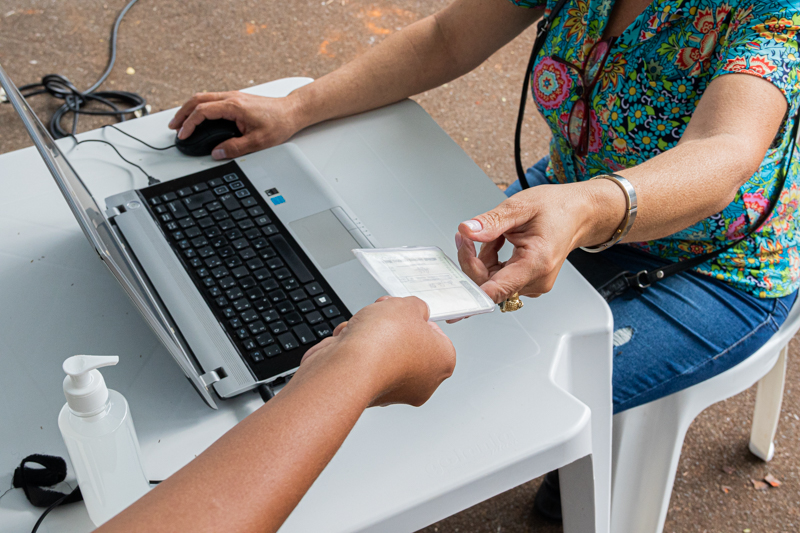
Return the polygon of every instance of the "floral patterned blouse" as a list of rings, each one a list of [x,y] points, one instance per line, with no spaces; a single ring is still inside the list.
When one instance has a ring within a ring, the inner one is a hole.
[[[578,65],[603,34],[614,0],[569,0],[560,11],[534,67],[531,82],[535,102],[553,132],[548,179],[553,182],[572,182],[634,166],[676,145],[709,83],[718,76],[733,73],[748,74],[766,79],[782,91],[790,105],[788,117],[796,116],[800,102],[799,61],[800,0],[654,0],[613,44],[599,81],[590,95],[592,126],[587,156],[575,156],[568,139],[567,122],[572,105],[579,97],[576,89],[581,83],[575,70],[550,58],[554,56]],[[800,257],[798,253],[800,188],[800,146],[788,165],[793,119],[787,118],[757,171],[741,188],[726,209],[666,238],[633,245],[673,262],[706,253],[742,237],[768,207],[769,200],[786,178],[779,202],[767,223],[743,243],[695,269],[759,297],[781,297],[800,287]],[[519,6],[553,8],[555,0],[510,0]]]

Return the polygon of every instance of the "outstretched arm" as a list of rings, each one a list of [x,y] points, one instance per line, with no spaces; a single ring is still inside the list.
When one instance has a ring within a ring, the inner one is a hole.
[[[507,0],[457,0],[441,11],[421,20],[388,37],[381,43],[346,65],[295,91],[286,98],[264,98],[237,92],[196,94],[180,109],[170,124],[171,128],[179,130],[179,138],[187,138],[199,123],[207,119],[235,120],[244,137],[223,142],[212,155],[218,159],[235,157],[282,143],[303,128],[329,119],[347,116],[384,106],[439,86],[472,70],[540,17],[543,10],[524,9],[513,5]]]
[[[455,364],[455,352],[448,338],[428,318],[427,305],[417,298],[388,298],[364,308],[349,321],[337,327],[333,336],[308,351],[296,375],[278,395],[240,423],[189,464],[99,529],[99,533],[146,531],[151,532],[274,532],[279,528],[336,452],[367,406],[395,403],[422,405],[443,380],[451,375]]]

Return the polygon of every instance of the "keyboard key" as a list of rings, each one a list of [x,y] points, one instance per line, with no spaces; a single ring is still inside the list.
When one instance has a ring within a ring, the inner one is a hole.
[[[267,357],[273,357],[278,355],[283,352],[282,351],[280,347],[276,344],[274,345],[269,347],[264,350]]]
[[[257,200],[251,196],[241,200],[241,205],[246,208],[256,206],[257,204]]]
[[[205,277],[207,278],[203,278],[203,282],[204,286],[209,287],[213,286],[216,282],[214,278],[212,277]]]
[[[277,254],[273,248],[271,247],[266,247],[266,248],[259,250],[259,255],[264,259],[268,259],[276,256]]]
[[[181,228],[185,229],[196,225],[195,220],[189,217],[185,217],[178,222],[178,224]]]
[[[218,227],[214,226],[210,227],[204,231],[205,236],[210,239],[213,238],[221,236],[222,234],[221,230]]]
[[[171,214],[167,213],[168,214],[163,214],[159,217],[162,221],[163,222],[168,222],[173,220],[173,218]]]
[[[215,196],[210,192],[206,191],[195,194],[183,199],[184,205],[190,210],[198,209],[208,202],[215,200]]]
[[[154,206],[157,205],[161,204],[161,199],[157,197],[154,197],[149,200],[150,204]]]
[[[195,227],[191,227],[187,229],[186,228],[185,234],[187,238],[194,238],[201,235],[201,231],[199,228]]]
[[[284,300],[276,304],[276,308],[278,312],[284,315],[291,312],[295,309],[294,305],[288,300]]]
[[[250,353],[251,360],[255,363],[259,363],[263,361],[264,357],[263,353],[259,350],[255,350]]]
[[[268,244],[265,238],[261,237],[253,240],[252,244],[254,248],[258,250],[263,248],[267,246]]]
[[[211,244],[214,248],[218,248],[229,245],[229,241],[223,236],[217,236],[211,240]]]
[[[202,228],[207,228],[214,225],[214,219],[213,221],[211,217],[206,217],[197,220],[197,224]]]
[[[211,187],[215,188],[224,184],[224,182],[222,178],[216,178],[209,181],[208,180],[208,185]]]
[[[195,257],[195,258],[190,259],[189,263],[192,267],[197,268],[202,267],[203,263],[200,259]]]
[[[257,226],[263,226],[267,225],[271,223],[271,220],[266,216],[260,216],[255,218],[255,222]]]
[[[280,258],[276,257],[275,257],[268,260],[267,260],[266,264],[273,270],[284,266],[283,262]]]
[[[225,263],[228,268],[235,268],[242,265],[243,264],[241,259],[237,256],[233,255],[225,259]]]
[[[304,324],[300,324],[292,328],[292,331],[301,344],[305,345],[313,342],[317,339],[314,334],[308,326]]]
[[[206,246],[197,250],[198,253],[201,257],[206,258],[211,256],[215,254],[215,250],[211,247],[210,246]]]
[[[256,257],[257,256],[255,251],[251,248],[245,248],[245,249],[239,252],[239,254],[242,258],[244,260],[249,260]]]
[[[270,224],[266,226],[261,230],[268,236],[273,235],[279,232],[275,225]]]
[[[244,295],[243,291],[238,287],[233,287],[235,288],[230,289],[225,292],[225,294],[228,298],[232,300],[236,300],[242,298]]]
[[[331,326],[335,329],[338,325],[346,321],[342,316],[335,318],[330,321]]]
[[[251,323],[248,326],[248,330],[249,328],[251,334],[256,335],[265,332],[267,328],[266,327],[265,323],[259,320]]]
[[[261,269],[264,265],[264,264],[262,260],[258,258],[253,258],[255,259],[248,260],[246,263],[247,267],[251,270],[256,270]]]
[[[276,310],[272,309],[262,313],[261,315],[264,320],[269,323],[277,320],[281,317],[280,316]]]
[[[249,270],[243,265],[233,269],[231,272],[237,279],[249,275]]]
[[[259,335],[255,339],[259,346],[266,346],[273,343],[274,339],[270,333],[263,333]]]
[[[238,224],[239,228],[243,230],[246,230],[254,227],[254,224],[252,220],[248,218],[241,220]]]
[[[158,214],[165,214],[169,213],[169,211],[167,207],[163,205],[157,205],[159,206],[155,206],[154,211]]]
[[[209,290],[209,292],[210,296],[215,298],[221,296],[222,294],[222,290],[218,287],[214,287]]]
[[[271,308],[272,305],[267,298],[261,298],[253,301],[253,307],[259,312],[264,312]]]
[[[234,308],[240,313],[246,310],[251,308],[250,301],[245,298],[241,298],[233,302]]]
[[[232,229],[236,227],[235,221],[228,219],[219,222],[219,226],[222,231],[226,231]]]
[[[191,187],[187,187],[180,189],[176,192],[179,197],[184,197],[189,196],[191,195],[193,191],[192,191]]]
[[[233,229],[226,232],[225,231],[225,236],[232,241],[234,241],[243,237],[243,233],[238,229]]]
[[[223,266],[219,266],[219,267],[212,269],[211,272],[214,277],[218,279],[222,278],[229,275],[229,273],[228,269]]]
[[[261,289],[257,287],[254,287],[247,290],[246,294],[249,300],[257,300],[263,298],[265,295]]]
[[[161,196],[161,199],[165,202],[169,202],[177,199],[177,195],[173,192],[169,192]]]
[[[246,310],[241,313],[241,317],[244,322],[247,323],[251,322],[259,318],[257,313],[253,310],[251,309],[247,309],[249,310]]]
[[[229,302],[227,298],[220,296],[215,301],[216,305],[219,307],[224,307],[228,306]]]
[[[295,312],[291,312],[285,315],[285,320],[290,326],[294,326],[303,322],[303,318],[299,313]]]
[[[240,328],[236,330],[236,334],[239,339],[244,339],[248,337],[249,337],[249,335],[248,331],[244,328]]]
[[[237,316],[236,312],[233,308],[229,307],[224,309],[223,310],[222,312],[226,319],[227,318],[233,318]]]
[[[180,248],[182,249],[186,249],[191,247],[191,244],[189,240],[185,239],[181,241],[180,241],[177,243]]]
[[[306,299],[306,294],[304,290],[302,289],[298,289],[289,293],[289,296],[291,300],[295,302],[299,302]]]
[[[185,238],[185,235],[183,231],[179,230],[174,232],[173,231],[172,235],[175,240],[181,240]]]
[[[229,213],[226,211],[222,210],[212,211],[212,217],[215,221],[219,222],[230,217]]]
[[[222,263],[221,259],[217,256],[212,256],[210,257],[205,259],[205,265],[209,268],[214,268],[220,266]]]
[[[339,309],[334,305],[332,305],[322,309],[323,314],[328,318],[330,319],[339,316],[341,313]]]
[[[309,313],[306,315],[306,319],[309,323],[313,325],[321,323],[323,321],[323,317],[321,313],[317,311],[312,311],[314,312]]]
[[[282,281],[283,288],[288,291],[291,291],[296,289],[300,286],[296,279],[292,278],[288,279],[286,279]]]
[[[218,255],[224,259],[235,254],[235,252],[232,247],[228,246],[224,246],[226,247],[221,248],[217,251]]]
[[[281,268],[273,272],[275,276],[278,280],[283,280],[291,277],[292,273],[286,268]]]
[[[199,183],[193,186],[192,187],[193,191],[196,192],[200,192],[204,191],[208,189],[208,185],[204,183]]]
[[[205,209],[201,208],[191,212],[192,217],[196,219],[199,219],[208,216],[209,212]]]
[[[250,228],[245,231],[244,234],[245,237],[251,240],[259,238],[261,235],[261,231],[255,228]],[[241,224],[240,226],[241,229],[247,229],[245,228],[241,228]]]
[[[263,215],[265,213],[262,207],[258,206],[251,208],[247,210],[247,213],[252,217],[257,217]]]
[[[243,188],[244,184],[240,181],[230,182],[229,186],[231,190],[238,190]]]
[[[279,287],[278,282],[274,279],[270,278],[260,283],[261,287],[266,291],[272,291],[278,288]]]
[[[229,321],[230,326],[235,329],[237,329],[243,327],[243,324],[240,318],[234,318]]]
[[[270,323],[270,328],[273,334],[277,335],[284,332],[288,331],[287,325],[283,321],[280,320]]]
[[[325,294],[312,298],[319,307],[324,307],[332,303],[332,302],[329,297]]]
[[[224,194],[226,195],[220,197],[219,200],[228,211],[233,211],[238,209],[242,206],[237,199],[233,195],[229,194]]]
[[[177,219],[183,218],[189,214],[187,210],[181,202],[176,200],[166,204],[170,214],[171,214]]]
[[[262,268],[258,270],[256,270],[253,274],[254,276],[258,281],[262,281],[272,276],[268,269]]]
[[[276,235],[269,238],[270,242],[290,268],[295,274],[298,280],[302,283],[307,283],[313,281],[313,276],[299,257],[290,246],[288,242],[283,235]]]
[[[219,282],[220,286],[224,289],[228,289],[233,287],[236,286],[236,282],[234,278],[229,276],[229,277],[222,278]]]
[[[249,276],[247,277],[243,278],[239,281],[240,285],[243,289],[249,289],[256,286],[257,282],[256,281],[253,277]]]
[[[230,189],[226,186],[223,185],[214,189],[214,193],[218,195],[223,195],[230,192]]]
[[[193,239],[192,238],[191,244],[196,247],[203,247],[208,245],[208,241],[204,236],[200,236]]]
[[[196,257],[197,254],[195,250],[191,248],[188,249],[183,251],[186,258],[191,258]]]
[[[287,298],[286,293],[282,290],[276,290],[269,293],[269,297],[272,302],[275,303],[285,300]]]
[[[177,222],[173,221],[166,224],[166,229],[169,231],[174,231],[178,229],[179,228],[179,224]]]
[[[318,338],[323,338],[332,335],[332,329],[325,323],[314,325],[313,330]]]
[[[284,350],[290,350],[300,347],[297,340],[292,333],[285,333],[278,336],[278,343],[282,346]]]
[[[209,203],[205,205],[205,210],[206,208],[209,212],[213,212],[222,209],[222,204],[218,201],[214,201]]]
[[[249,242],[245,238],[242,238],[235,240],[231,243],[236,250],[241,250],[249,246]]]
[[[242,189],[235,191],[236,198],[244,198],[250,196],[250,191],[247,189]]]
[[[210,273],[207,268],[203,267],[202,267],[198,269],[197,268],[196,272],[198,276],[202,278],[210,275]]]
[[[300,312],[305,313],[307,313],[315,310],[314,304],[309,300],[304,300],[302,301],[297,303],[297,308]]]

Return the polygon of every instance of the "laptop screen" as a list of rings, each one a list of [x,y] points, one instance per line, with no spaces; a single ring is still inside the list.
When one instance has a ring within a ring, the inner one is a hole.
[[[109,269],[126,291],[149,324],[209,406],[217,408],[192,361],[182,340],[176,335],[167,318],[120,240],[114,232],[91,193],[17,89],[0,64],[0,83],[8,98],[22,120],[29,134],[61,191],[81,228]]]

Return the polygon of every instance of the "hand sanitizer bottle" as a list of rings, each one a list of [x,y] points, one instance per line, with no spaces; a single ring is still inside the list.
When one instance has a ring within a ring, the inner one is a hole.
[[[139,445],[127,402],[121,394],[107,388],[102,375],[96,368],[117,364],[119,358],[115,356],[97,356],[77,355],[67,359],[62,366],[67,375],[62,384],[67,401],[59,415],[59,427],[65,442],[90,519],[96,526],[100,526],[145,494],[149,489],[149,483],[143,467]]]

